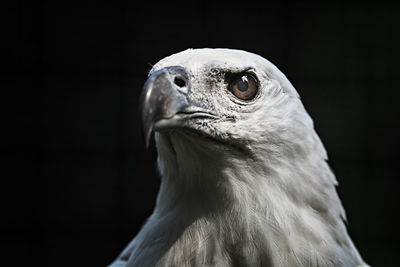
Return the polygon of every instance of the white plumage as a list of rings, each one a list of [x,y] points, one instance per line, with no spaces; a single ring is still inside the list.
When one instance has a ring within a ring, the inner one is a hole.
[[[149,79],[171,66],[180,66],[188,75],[185,85],[174,86],[174,92],[184,96],[188,102],[206,112],[209,116],[193,116],[197,112],[179,111],[163,117],[154,122],[155,138],[158,154],[158,167],[161,177],[161,184],[154,212],[137,235],[111,266],[283,266],[366,266],[349,237],[344,223],[345,213],[335,188],[337,182],[326,161],[326,152],[314,129],[312,120],[305,110],[295,89],[283,74],[272,64],[260,56],[240,50],[220,49],[190,49],[165,58],[156,64],[151,71]],[[250,73],[258,79],[259,90],[255,98],[249,101],[244,101],[234,96],[229,89],[229,77],[238,73]],[[172,81],[175,76],[166,70],[166,77]]]

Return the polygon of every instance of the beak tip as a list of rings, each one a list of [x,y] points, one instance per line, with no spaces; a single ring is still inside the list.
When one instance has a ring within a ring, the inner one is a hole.
[[[146,138],[145,143],[145,149],[149,149],[150,138]]]
[[[153,131],[152,126],[150,125],[147,127],[145,127],[143,132],[145,147],[147,149],[149,149],[151,137],[151,135]]]

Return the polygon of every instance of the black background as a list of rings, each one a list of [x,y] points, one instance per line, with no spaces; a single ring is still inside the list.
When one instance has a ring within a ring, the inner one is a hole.
[[[199,1],[175,3],[168,1],[162,3],[125,1],[111,1],[107,4],[88,0],[77,5],[70,2],[51,1],[47,3],[11,3],[1,10],[3,64],[1,96],[1,158],[3,174],[1,178],[1,243],[7,248],[2,250],[2,262],[10,260],[14,263],[6,266],[32,266],[35,262],[42,266],[104,266],[112,261],[129,241],[133,238],[153,209],[159,183],[155,168],[155,149],[145,150],[140,135],[136,113],[139,93],[151,66],[164,57],[187,48],[212,47],[239,48],[260,54],[274,63],[286,74],[300,94],[328,151],[330,164],[339,182],[338,192],[346,209],[349,222],[348,229],[363,258],[372,266],[398,266],[399,222],[397,214],[399,207],[398,153],[399,149],[399,92],[400,27],[398,6],[386,4],[294,4],[289,2],[224,4]]]

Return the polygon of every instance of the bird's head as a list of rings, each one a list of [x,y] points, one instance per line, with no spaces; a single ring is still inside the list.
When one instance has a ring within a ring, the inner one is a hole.
[[[279,179],[275,179],[283,190],[297,191],[305,186],[300,177],[312,177],[320,174],[310,173],[321,168],[326,169],[325,164],[326,153],[313,127],[313,122],[305,110],[295,89],[284,75],[269,61],[255,54],[239,50],[223,49],[190,49],[165,58],[154,65],[144,86],[141,102],[141,114],[146,143],[148,145],[152,132],[156,132],[155,140],[159,156],[158,163],[161,174],[165,177],[185,176],[203,182],[208,177],[214,182],[222,182],[224,176],[231,180],[241,176],[245,179],[252,177],[278,176],[273,173],[280,171]],[[258,179],[258,182],[274,181],[274,179]]]
[[[159,150],[160,142],[168,142],[175,153],[183,153],[196,147],[217,152],[260,154],[260,150],[272,153],[295,153],[305,142],[312,141],[303,138],[313,138],[313,129],[312,122],[303,107],[295,89],[283,74],[271,63],[258,55],[239,50],[223,49],[189,49],[165,58],[155,64],[144,87],[141,103],[142,120],[145,138],[148,146],[152,131],[156,132],[156,142]]]
[[[147,144],[154,131],[158,155],[158,165],[162,180],[158,201],[158,210],[168,210],[174,205],[206,206],[208,211],[210,206],[223,207],[224,203],[238,203],[238,206],[251,206],[252,210],[263,205],[264,210],[274,211],[285,210],[285,212],[275,212],[276,220],[282,222],[286,221],[284,214],[295,214],[298,202],[310,207],[319,212],[333,214],[330,218],[345,217],[334,188],[336,180],[326,161],[327,157],[324,147],[313,127],[313,122],[301,102],[297,92],[282,72],[267,60],[255,54],[239,50],[221,49],[190,49],[162,59],[154,66],[144,87],[141,103],[142,121]]]

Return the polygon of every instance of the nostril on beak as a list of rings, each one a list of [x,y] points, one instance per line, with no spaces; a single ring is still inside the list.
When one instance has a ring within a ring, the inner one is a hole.
[[[181,79],[183,78],[175,77],[174,79],[174,83],[181,88],[185,86],[186,84],[185,80]]]

